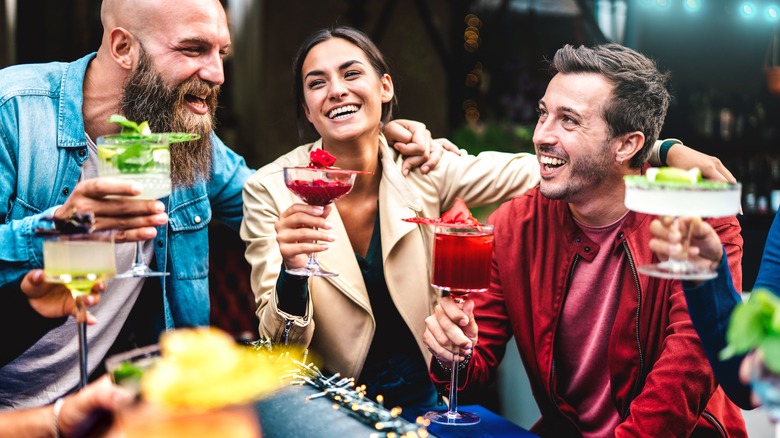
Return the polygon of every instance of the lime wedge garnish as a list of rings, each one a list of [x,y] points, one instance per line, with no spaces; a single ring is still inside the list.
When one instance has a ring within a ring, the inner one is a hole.
[[[108,161],[112,159],[117,153],[117,151],[106,148],[98,148],[98,158],[103,161]]]
[[[660,168],[649,168],[646,174],[648,180],[656,182],[670,182],[695,184],[702,181],[701,169],[695,167],[688,170],[672,167],[662,167]]]

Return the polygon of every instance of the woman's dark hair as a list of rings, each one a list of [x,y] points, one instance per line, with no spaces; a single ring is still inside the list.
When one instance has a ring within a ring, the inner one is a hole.
[[[362,50],[378,76],[390,73],[389,66],[381,52],[368,36],[358,29],[346,26],[337,26],[339,27],[321,29],[308,37],[300,47],[294,59],[293,66],[293,85],[296,104],[296,116],[299,134],[302,139],[311,127],[303,112],[304,97],[302,68],[304,60],[313,47],[332,38],[341,38],[353,44]],[[392,100],[382,105],[381,123],[386,123],[392,119],[392,111],[398,100],[393,96]]]

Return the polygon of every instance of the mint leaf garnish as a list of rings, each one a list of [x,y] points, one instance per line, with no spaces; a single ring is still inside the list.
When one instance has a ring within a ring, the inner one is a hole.
[[[725,360],[737,355],[745,354],[754,349],[759,350],[767,367],[773,371],[780,373],[780,298],[770,291],[760,288],[753,291],[749,300],[738,304],[732,313],[726,335],[727,346],[720,353],[720,359]]]

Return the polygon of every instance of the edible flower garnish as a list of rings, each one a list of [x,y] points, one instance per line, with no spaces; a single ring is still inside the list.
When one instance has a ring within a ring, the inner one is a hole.
[[[313,149],[310,153],[310,162],[308,167],[313,168],[329,168],[335,163],[336,159],[333,155],[323,149]]]
[[[64,219],[60,219],[53,217],[45,217],[41,220],[53,223],[53,227],[43,228],[35,228],[35,234],[45,236],[47,235],[52,236],[64,234],[73,234],[90,233],[94,228],[94,215],[92,212],[80,213],[74,210],[70,216]]]
[[[456,198],[453,207],[442,215],[441,218],[434,218],[416,217],[402,219],[405,221],[419,224],[434,225],[438,224],[457,225],[482,225],[472,214],[466,203],[462,199]]]

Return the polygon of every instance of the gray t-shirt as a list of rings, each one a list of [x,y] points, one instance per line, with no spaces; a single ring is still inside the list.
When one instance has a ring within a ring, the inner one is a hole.
[[[75,389],[79,382],[78,339],[75,319],[71,317],[62,325],[50,331],[24,353],[0,369],[0,410],[24,408],[45,405]],[[98,323],[87,327],[89,374],[93,372],[103,360],[107,352],[116,339],[140,293],[144,278],[110,279],[99,304],[89,309],[96,318]],[[135,243],[116,244],[116,267],[118,273],[129,269],[133,261]],[[83,165],[80,180],[97,177],[97,149],[94,141],[88,137],[89,158]],[[145,261],[153,258],[153,240],[142,244]]]

